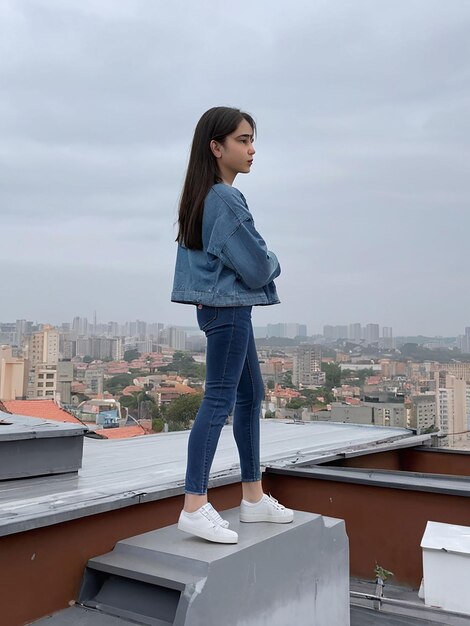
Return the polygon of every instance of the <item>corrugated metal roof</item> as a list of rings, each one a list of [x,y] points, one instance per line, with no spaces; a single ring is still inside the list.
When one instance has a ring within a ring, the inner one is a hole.
[[[0,536],[81,517],[88,515],[183,493],[187,445],[189,431],[181,431],[114,441],[106,440],[84,439],[83,467],[75,474],[6,481],[0,484]],[[416,437],[407,429],[320,422],[290,423],[271,420],[261,420],[261,461],[264,466],[276,463],[295,466],[297,458],[303,462],[340,452],[352,451],[364,446],[367,451],[375,445],[405,439],[410,446],[422,443],[423,438]],[[226,425],[222,431],[211,472],[210,487],[240,481],[239,460],[231,425]]]

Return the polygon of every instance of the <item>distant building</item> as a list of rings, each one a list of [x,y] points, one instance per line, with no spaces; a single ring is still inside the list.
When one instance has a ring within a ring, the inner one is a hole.
[[[182,330],[175,327],[170,327],[166,330],[168,330],[168,346],[175,349],[184,351],[186,348],[186,332]]]
[[[28,364],[23,358],[17,358],[12,356],[12,350],[11,346],[0,345],[0,400],[12,400],[21,399],[25,397],[28,377]]]
[[[115,360],[119,360],[123,359],[124,351],[124,343],[122,337],[107,338],[109,337],[78,337],[75,342],[76,346],[75,351],[75,355],[80,357],[89,356],[97,360],[110,359]],[[72,357],[65,357],[65,343],[64,345],[64,358],[74,358]]]
[[[404,404],[392,403],[376,403],[369,402],[356,405],[351,405],[340,403],[332,403],[331,410],[323,410],[311,413],[307,410],[302,410],[302,419],[309,421],[326,421],[374,425],[378,426],[397,427],[407,427],[407,410]]]
[[[438,369],[444,371],[453,376],[457,378],[465,380],[466,382],[470,382],[470,363],[456,362],[451,362],[453,363],[440,364]]]
[[[29,362],[29,373],[27,391],[26,395],[28,399],[42,398],[48,397],[54,399],[57,388],[57,366],[59,359],[59,331],[51,325],[45,324],[40,331],[34,332],[31,336],[26,338],[24,346],[26,355]]]
[[[345,325],[337,325],[335,326],[327,325],[323,327],[323,335],[325,339],[335,340],[348,339],[348,327]]]
[[[383,348],[393,349],[395,346],[393,336],[393,331],[392,327],[383,327],[382,330],[382,338],[381,343]]]
[[[63,404],[71,404],[71,389],[73,381],[74,370],[73,363],[69,361],[60,361],[57,366],[56,393],[56,398]]]
[[[434,373],[436,392],[438,399],[436,400],[437,424],[443,435],[447,435],[446,443],[452,447],[454,444],[467,440],[467,385],[465,381],[448,374],[444,371]]]
[[[360,323],[354,323],[349,325],[348,338],[349,340],[359,342],[362,340],[362,328]]]
[[[84,336],[88,335],[89,327],[87,318],[82,318],[77,316],[73,319],[72,326],[72,331],[76,337],[80,336]]]
[[[392,378],[398,376],[405,376],[407,371],[407,364],[403,362],[395,361],[388,359],[380,359],[379,364],[380,362],[381,375],[385,378]]]
[[[458,347],[462,352],[467,354],[470,353],[470,327],[466,327],[465,330],[465,334],[463,335],[459,335],[457,339],[457,345]]]
[[[27,339],[26,345],[27,357],[32,368],[38,365],[46,365],[50,366],[57,365],[59,357],[59,332],[52,325],[44,325],[42,330],[34,333]]]
[[[33,322],[29,321],[23,319],[21,320],[16,320],[16,333],[15,342],[17,346],[21,348],[23,341],[25,337],[32,334]]]
[[[90,366],[85,371],[83,381],[85,385],[85,393],[88,395],[100,395],[103,393],[104,381],[104,369],[100,367]]]
[[[57,365],[37,365],[30,370],[30,375],[27,395],[29,399],[38,399],[45,398],[54,399],[57,391]]]
[[[436,426],[437,415],[436,396],[434,393],[415,395],[411,397],[411,404],[410,427],[417,429],[417,434]]]
[[[375,344],[379,342],[379,324],[375,324],[369,323],[371,324],[367,324],[364,330],[364,338],[367,345]]]
[[[276,386],[280,382],[282,377],[283,365],[281,360],[271,359],[267,361],[260,361],[260,369],[263,380],[266,384],[269,381],[273,382]]]
[[[0,344],[15,345],[16,335],[16,325],[13,323],[0,323]]]
[[[321,346],[310,344],[300,344],[295,353],[293,363],[293,377],[292,375],[293,384],[297,386],[301,385],[308,386],[323,386],[326,377],[325,373],[321,371]]]
[[[267,324],[267,337],[289,338],[302,337],[307,337],[307,327],[305,324],[291,323],[280,323],[276,324]]]

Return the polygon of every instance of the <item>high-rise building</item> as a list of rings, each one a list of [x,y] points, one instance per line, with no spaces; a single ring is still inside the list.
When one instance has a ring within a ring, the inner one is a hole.
[[[339,340],[344,339],[348,339],[348,327],[345,325],[338,325],[334,326],[328,325],[323,327],[323,335],[326,339]]]
[[[160,335],[163,330],[164,326],[163,323],[152,323],[148,325],[148,334],[149,336],[157,341],[160,341]]]
[[[168,327],[168,343],[169,347],[178,350],[184,351],[186,348],[186,332],[175,327]]]
[[[15,342],[18,347],[21,348],[23,341],[24,337],[32,334],[33,323],[29,321],[23,319],[21,320],[16,320],[16,333]]]
[[[137,320],[136,323],[136,335],[141,339],[145,339],[147,335],[147,324],[145,321]]]
[[[305,324],[291,323],[280,323],[276,324],[267,324],[267,337],[289,338],[302,337],[307,337],[307,327]]]
[[[385,348],[390,348],[388,349],[394,348],[393,332],[392,327],[383,327],[382,330],[382,346]]]
[[[0,323],[0,344],[15,345],[16,337],[16,323]]]
[[[297,349],[293,361],[293,377],[292,375],[293,384],[297,386],[301,385],[308,386],[320,386],[324,384],[325,380],[325,373],[321,371],[321,346],[310,344],[300,344]]]
[[[360,342],[362,338],[362,328],[360,323],[352,323],[354,324],[349,324],[349,328],[348,337],[349,340],[354,341]]]
[[[88,321],[86,317],[84,319],[78,316],[73,319],[72,326],[72,330],[76,336],[81,336],[88,335],[89,327]]]
[[[110,355],[112,360],[119,361],[123,360],[124,356],[124,342],[122,337],[115,337],[110,340],[111,344],[111,351]]]
[[[379,325],[377,324],[370,323],[366,325],[364,333],[366,344],[371,345],[379,342]]]
[[[465,334],[463,335],[459,335],[457,339],[457,346],[461,351],[462,353],[466,354],[470,353],[470,327],[465,327]]]
[[[119,335],[120,333],[119,325],[117,322],[110,321],[107,325],[107,333],[108,337],[114,337]]]
[[[30,367],[34,368],[37,365],[57,365],[59,357],[59,332],[53,326],[46,324],[41,331],[34,332],[27,340],[27,356],[30,363]]]

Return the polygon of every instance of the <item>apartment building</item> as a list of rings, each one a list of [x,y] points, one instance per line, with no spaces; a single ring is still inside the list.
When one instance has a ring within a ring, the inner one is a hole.
[[[437,418],[436,393],[426,393],[422,394],[411,396],[410,427],[416,429],[418,434],[433,427],[437,427]]]
[[[308,386],[320,386],[324,384],[325,380],[325,373],[321,371],[321,346],[310,344],[301,344],[297,349],[293,361],[293,374],[292,378],[293,384],[297,386],[301,385]]]
[[[25,352],[29,361],[29,371],[27,391],[27,398],[30,399],[46,397],[54,397],[57,389],[57,366],[59,358],[59,332],[52,325],[45,324],[40,331],[34,333],[25,340]]]
[[[448,374],[444,371],[434,372],[435,385],[437,398],[436,402],[437,424],[443,435],[447,435],[447,440],[444,442],[451,446],[468,440],[467,425],[467,385],[465,381]]]
[[[24,398],[27,386],[28,362],[21,358],[12,357],[12,346],[1,345],[0,348],[0,400],[14,400]]]

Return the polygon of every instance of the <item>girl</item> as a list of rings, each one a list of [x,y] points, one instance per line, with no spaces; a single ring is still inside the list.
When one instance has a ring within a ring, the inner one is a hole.
[[[245,522],[269,522],[284,523],[293,521],[293,513],[261,490],[259,419],[264,390],[255,344],[251,319],[252,306],[277,304],[279,300],[273,280],[281,271],[276,255],[267,249],[265,242],[257,231],[244,196],[232,185],[237,174],[250,172],[255,152],[253,145],[256,126],[251,116],[235,108],[215,107],[203,114],[196,127],[179,208],[178,248],[171,301],[196,305],[198,325],[207,338],[205,394],[189,436],[185,488],[185,502],[178,521],[178,529],[214,542],[237,543],[238,536],[207,500],[208,478],[221,430],[233,408],[233,432],[240,458],[243,497],[240,508],[240,521]]]

